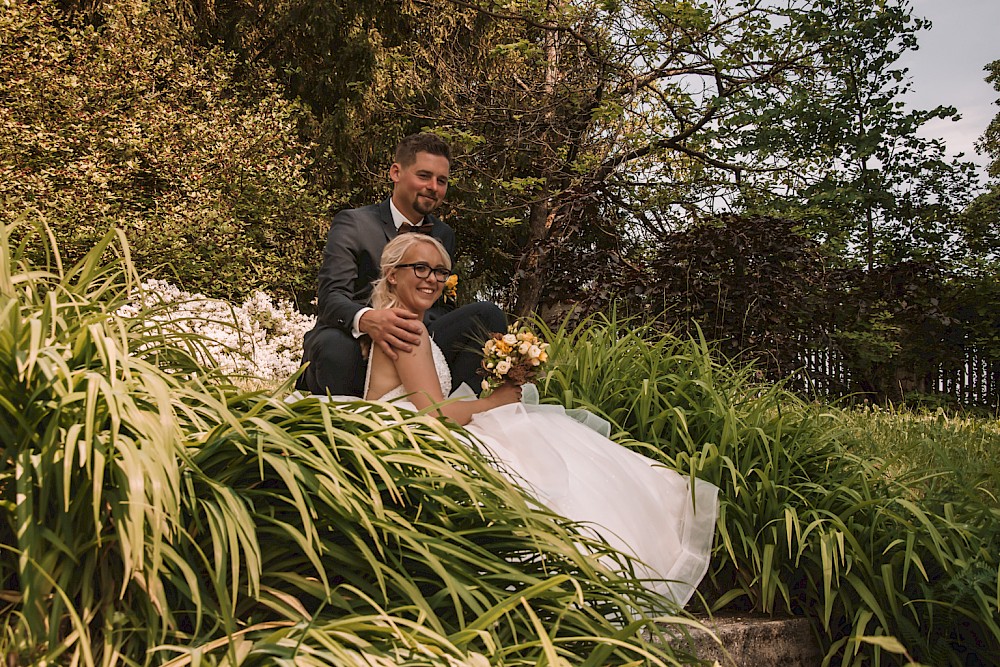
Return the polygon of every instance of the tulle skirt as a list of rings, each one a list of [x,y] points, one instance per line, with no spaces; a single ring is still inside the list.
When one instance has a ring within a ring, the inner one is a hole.
[[[525,385],[526,403],[508,405],[477,414],[465,428],[476,439],[470,443],[496,462],[498,469],[551,510],[578,523],[635,560],[633,573],[645,586],[681,606],[687,603],[708,570],[718,510],[718,488],[709,482],[689,478],[608,439],[608,423],[583,410],[568,411],[559,406],[537,404],[537,393],[532,385]],[[359,397],[314,397],[320,400],[357,402]],[[453,399],[473,396],[464,385],[452,394]],[[406,400],[395,400],[396,407],[415,410]],[[297,392],[285,400],[293,402],[307,397]],[[617,564],[610,560],[604,564],[614,570]]]
[[[706,481],[688,478],[638,453],[621,446],[569,416],[558,406],[512,404],[477,414],[466,428],[501,470],[550,509],[591,529],[616,549],[638,559],[633,571],[645,586],[684,606],[708,570],[718,508],[718,488]]]

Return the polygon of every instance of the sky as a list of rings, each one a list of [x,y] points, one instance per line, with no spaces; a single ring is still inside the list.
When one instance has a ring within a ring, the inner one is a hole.
[[[982,69],[989,62],[1000,59],[1000,0],[911,0],[913,15],[931,19],[933,28],[918,33],[919,50],[905,54],[898,63],[908,68],[913,86],[905,99],[914,109],[931,109],[939,105],[955,106],[963,118],[957,122],[935,120],[924,126],[923,135],[944,138],[950,154],[965,153],[965,158],[973,161],[985,168],[989,161],[987,156],[976,154],[974,144],[981,136],[989,123],[1000,111],[995,103],[1000,93],[984,80],[987,73]]]

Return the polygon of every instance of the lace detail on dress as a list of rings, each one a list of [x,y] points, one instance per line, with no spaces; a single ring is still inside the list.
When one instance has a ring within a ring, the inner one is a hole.
[[[430,341],[434,365],[441,388],[442,396],[447,397],[451,391],[451,374],[447,362],[443,353],[432,339]],[[388,392],[376,400],[385,401],[392,401],[408,393],[402,384]],[[365,395],[367,395],[370,378],[371,368],[370,363],[368,369],[366,376],[365,389]]]

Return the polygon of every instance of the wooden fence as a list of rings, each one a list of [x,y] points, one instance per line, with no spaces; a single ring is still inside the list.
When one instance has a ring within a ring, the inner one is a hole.
[[[982,405],[997,408],[1000,402],[1000,362],[988,359],[978,354],[976,350],[967,350],[964,361],[960,366],[951,368],[939,367],[931,380],[933,391],[957,398],[961,403],[969,405]]]
[[[936,394],[948,397],[968,406],[979,406],[1000,409],[1000,360],[990,359],[973,348],[965,350],[964,358],[955,362],[938,364],[936,368],[920,377],[908,377],[897,382],[900,396],[912,391],[924,394]],[[800,354],[801,372],[792,382],[793,387],[813,395],[831,398],[869,394],[872,389],[864,385],[848,365],[840,352],[834,349],[811,349]]]

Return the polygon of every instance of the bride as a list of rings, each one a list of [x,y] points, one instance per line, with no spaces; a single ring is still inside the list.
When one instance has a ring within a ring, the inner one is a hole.
[[[435,406],[436,413],[462,424],[507,475],[553,511],[591,529],[613,547],[638,559],[633,571],[645,586],[684,606],[708,569],[717,511],[717,488],[708,482],[692,480],[610,440],[550,406],[526,406],[520,402],[522,388],[505,383],[486,398],[442,403],[451,390],[451,379],[445,359],[424,328],[420,343],[409,352],[399,352],[393,361],[379,345],[371,349],[365,392],[366,400],[392,401],[403,398],[419,411]],[[449,256],[437,240],[422,234],[402,234],[386,245],[381,260],[381,278],[373,285],[372,304],[374,308],[403,308],[417,315],[420,322],[424,313],[440,296],[452,268]]]

